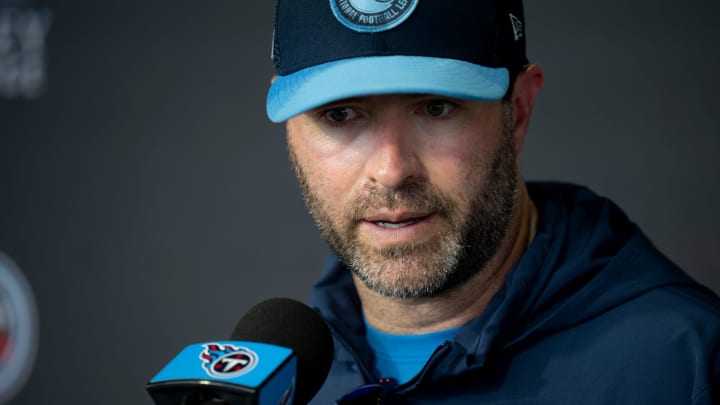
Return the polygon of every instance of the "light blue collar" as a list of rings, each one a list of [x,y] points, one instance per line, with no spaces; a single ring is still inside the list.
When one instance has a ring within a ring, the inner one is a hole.
[[[366,338],[375,355],[374,370],[380,378],[393,377],[400,384],[408,381],[420,371],[437,347],[443,343],[452,339],[460,327],[457,327],[442,331],[425,334],[401,335],[384,333],[374,328],[365,320],[366,330]]]

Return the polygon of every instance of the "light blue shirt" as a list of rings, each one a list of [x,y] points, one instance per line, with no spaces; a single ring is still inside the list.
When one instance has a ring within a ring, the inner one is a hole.
[[[374,328],[366,320],[366,338],[375,355],[375,370],[381,378],[391,377],[397,380],[399,384],[405,383],[415,376],[424,366],[429,358],[439,345],[452,339],[460,327],[427,334],[401,335],[384,333]]]

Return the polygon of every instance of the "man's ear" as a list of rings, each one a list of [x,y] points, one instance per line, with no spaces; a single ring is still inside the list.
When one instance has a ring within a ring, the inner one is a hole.
[[[519,154],[524,143],[528,128],[535,100],[544,82],[544,75],[541,66],[536,64],[531,64],[521,71],[518,75],[515,82],[511,100],[513,109],[514,125],[514,130],[516,141],[516,152]]]

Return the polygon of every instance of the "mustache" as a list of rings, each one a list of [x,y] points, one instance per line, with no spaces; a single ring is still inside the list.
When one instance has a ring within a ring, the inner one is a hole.
[[[361,221],[368,212],[384,209],[395,211],[401,209],[412,211],[434,213],[444,216],[449,210],[450,204],[438,190],[428,183],[413,181],[408,181],[395,188],[389,189],[380,186],[369,184],[364,186],[360,195],[346,210],[346,216],[354,221]]]

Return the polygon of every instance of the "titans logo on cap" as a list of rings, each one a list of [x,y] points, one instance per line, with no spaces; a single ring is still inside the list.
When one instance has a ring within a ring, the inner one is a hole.
[[[351,29],[360,32],[378,32],[388,30],[395,27],[403,22],[411,15],[419,0],[329,0],[333,13],[339,22]]]

